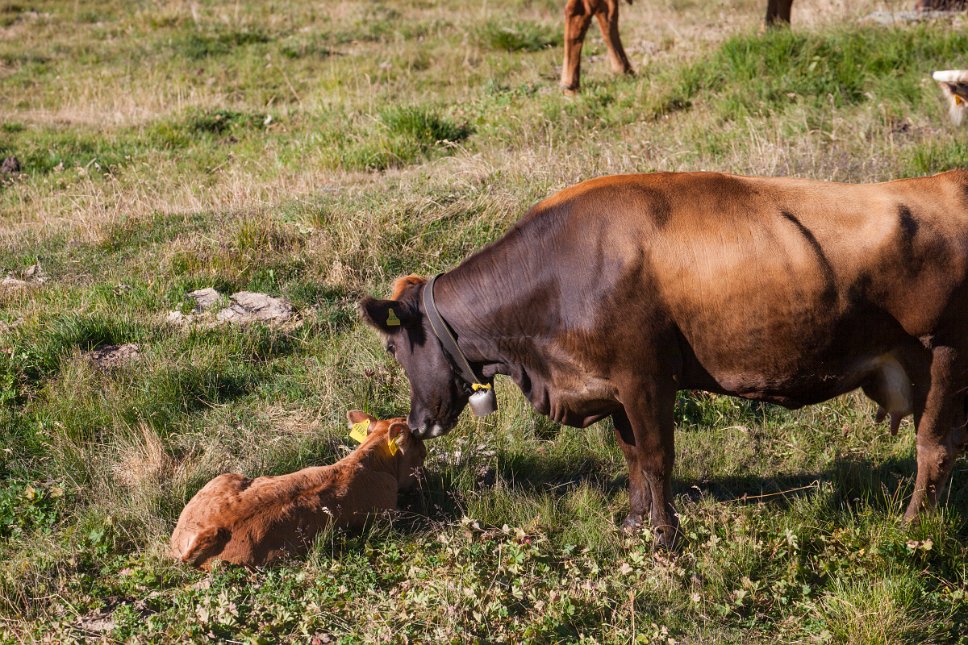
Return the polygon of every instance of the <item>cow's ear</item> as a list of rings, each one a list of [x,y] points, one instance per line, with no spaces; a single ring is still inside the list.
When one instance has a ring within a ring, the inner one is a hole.
[[[347,412],[348,425],[352,428],[356,424],[365,421],[369,422],[371,424],[377,420],[376,418],[360,410],[351,410]]]
[[[414,317],[409,307],[401,302],[393,300],[380,300],[365,296],[360,302],[360,309],[362,317],[368,324],[385,333],[391,334],[397,332],[405,325],[413,321]]]

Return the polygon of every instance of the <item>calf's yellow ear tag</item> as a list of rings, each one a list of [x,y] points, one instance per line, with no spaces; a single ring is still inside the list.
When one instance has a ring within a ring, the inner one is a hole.
[[[388,437],[388,445],[389,451],[391,456],[394,456],[398,451],[398,447],[396,438],[392,438]]]
[[[368,434],[368,430],[370,422],[366,420],[359,422],[352,425],[351,431],[349,436],[357,442],[362,444],[366,439]]]
[[[386,326],[400,326],[401,322],[392,308],[389,308],[387,317]]]

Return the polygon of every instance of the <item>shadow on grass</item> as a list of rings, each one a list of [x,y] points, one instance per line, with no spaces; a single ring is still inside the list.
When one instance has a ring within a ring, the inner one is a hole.
[[[747,475],[714,477],[702,480],[674,479],[673,491],[676,496],[684,495],[694,499],[709,497],[723,503],[763,505],[775,510],[787,509],[798,500],[819,494],[831,484],[833,489],[826,502],[829,514],[842,513],[860,505],[882,514],[901,514],[910,498],[916,471],[916,460],[912,457],[892,458],[881,462],[852,458],[837,459],[825,470],[775,474],[771,476]],[[497,469],[497,476],[516,492],[525,496],[540,493],[563,499],[581,486],[596,489],[609,498],[628,488],[628,475],[611,476],[604,462],[590,457],[574,458],[518,454],[502,460]],[[452,473],[431,471],[420,489],[400,497],[405,519],[396,526],[405,532],[427,529],[428,524],[455,521],[463,515],[464,501],[469,495],[486,494],[490,484],[480,482],[471,491],[453,486],[456,482]],[[968,460],[963,458],[956,463],[949,485],[941,495],[939,505],[954,517],[962,535],[968,533]]]

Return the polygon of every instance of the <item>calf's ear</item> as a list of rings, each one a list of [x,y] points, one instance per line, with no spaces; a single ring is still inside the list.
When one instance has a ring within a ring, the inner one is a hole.
[[[365,296],[359,303],[361,315],[365,322],[382,332],[390,334],[398,332],[402,327],[415,319],[414,314],[408,306],[401,302],[393,300],[380,300]]]
[[[369,422],[371,424],[377,420],[376,418],[360,410],[352,410],[347,412],[348,425],[351,427],[356,424],[365,421]]]
[[[409,437],[409,429],[406,423],[401,421],[398,421],[391,424],[388,429],[388,440],[395,440],[398,445],[403,445]]]

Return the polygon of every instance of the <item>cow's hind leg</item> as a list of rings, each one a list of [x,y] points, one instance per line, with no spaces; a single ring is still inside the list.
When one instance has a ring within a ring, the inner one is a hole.
[[[609,0],[596,15],[597,20],[608,49],[611,69],[614,74],[633,74],[633,70],[622,45],[619,32],[619,0]]]
[[[659,384],[657,380],[641,390],[623,398],[624,411],[613,415],[618,440],[629,467],[630,512],[624,524],[627,528],[641,523],[647,513],[658,542],[669,549],[673,546],[678,530],[678,520],[672,504],[671,478],[674,461],[674,420],[675,388],[670,384]]]
[[[934,348],[932,353],[930,383],[923,412],[917,422],[917,472],[914,493],[904,517],[908,521],[915,520],[923,508],[930,508],[935,504],[948,479],[955,460],[968,444],[968,433],[966,429],[965,386],[968,381],[968,354],[950,347],[943,346]]]
[[[584,39],[592,17],[583,0],[568,0],[565,10],[564,58],[560,82],[561,87],[568,92],[574,92],[578,90],[580,82],[580,58]]]

